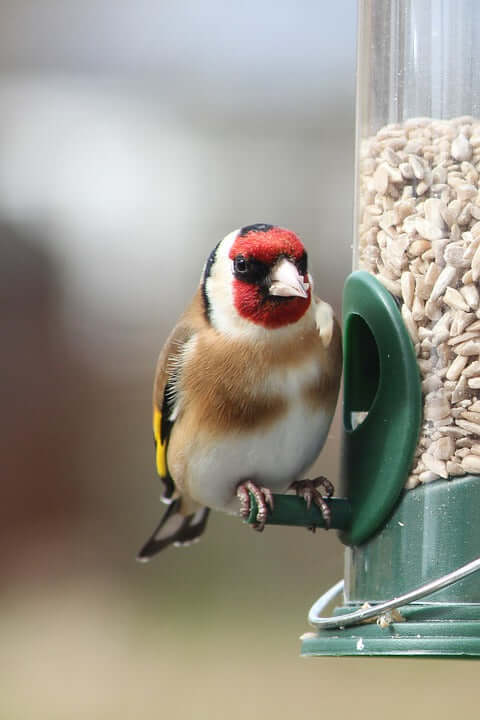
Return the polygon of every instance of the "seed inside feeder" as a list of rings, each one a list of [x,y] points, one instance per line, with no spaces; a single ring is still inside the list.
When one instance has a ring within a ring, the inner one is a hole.
[[[402,318],[413,342],[421,374],[424,399],[423,424],[407,487],[468,473],[480,473],[480,456],[473,447],[480,448],[480,347],[480,296],[478,286],[480,278],[480,120],[462,117],[449,120],[412,120],[386,126],[362,143],[360,164],[359,243],[359,267],[372,273],[400,301]]]

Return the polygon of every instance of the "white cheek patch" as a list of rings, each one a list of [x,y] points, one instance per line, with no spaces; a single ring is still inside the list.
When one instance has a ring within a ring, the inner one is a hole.
[[[229,256],[231,248],[241,229],[237,229],[224,238],[218,247],[214,265],[206,283],[206,289],[210,302],[210,319],[213,326],[221,332],[235,337],[244,336],[252,324],[242,318],[238,314],[234,304],[233,293],[233,263]]]
[[[232,247],[241,230],[237,229],[226,236],[218,247],[215,262],[206,283],[206,289],[210,303],[210,320],[213,327],[222,333],[236,339],[255,341],[265,337],[266,329],[240,316],[235,306],[233,294],[233,281],[234,275],[233,264],[230,253]]]

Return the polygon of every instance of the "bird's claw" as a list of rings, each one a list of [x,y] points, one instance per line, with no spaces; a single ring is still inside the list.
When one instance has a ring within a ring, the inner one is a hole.
[[[241,506],[240,510],[240,514],[243,519],[247,520],[251,512],[251,503],[250,492],[254,497],[256,502],[257,508],[256,522],[252,524],[253,528],[260,532],[264,530],[269,510],[273,511],[274,505],[273,496],[271,490],[265,487],[260,487],[251,481],[247,481],[240,484],[237,488],[237,497],[239,498]]]
[[[309,511],[313,502],[319,509],[322,514],[326,529],[328,530],[331,524],[331,511],[325,499],[318,490],[319,487],[323,487],[326,499],[332,497],[334,490],[334,485],[326,478],[321,476],[311,480],[303,480],[292,483],[291,488],[295,490],[297,496],[303,497]],[[315,526],[307,528],[313,532],[315,531]]]

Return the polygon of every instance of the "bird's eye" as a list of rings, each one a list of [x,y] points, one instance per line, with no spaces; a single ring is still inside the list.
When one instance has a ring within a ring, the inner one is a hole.
[[[254,257],[246,257],[241,254],[239,254],[233,258],[233,271],[236,279],[242,282],[252,284],[259,284],[265,280],[269,272],[269,266]]]
[[[243,255],[239,255],[234,258],[234,271],[241,274],[247,272],[249,268],[249,265],[246,259]]]
[[[305,251],[297,262],[297,266],[298,270],[301,275],[305,275],[307,272],[307,254]]]

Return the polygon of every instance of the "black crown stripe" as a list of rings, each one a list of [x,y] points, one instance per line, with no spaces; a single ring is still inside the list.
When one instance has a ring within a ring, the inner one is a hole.
[[[245,226],[242,228],[239,234],[240,237],[245,235],[252,231],[257,232],[267,232],[273,228],[274,226],[270,224],[262,223],[257,223],[251,225]]]

